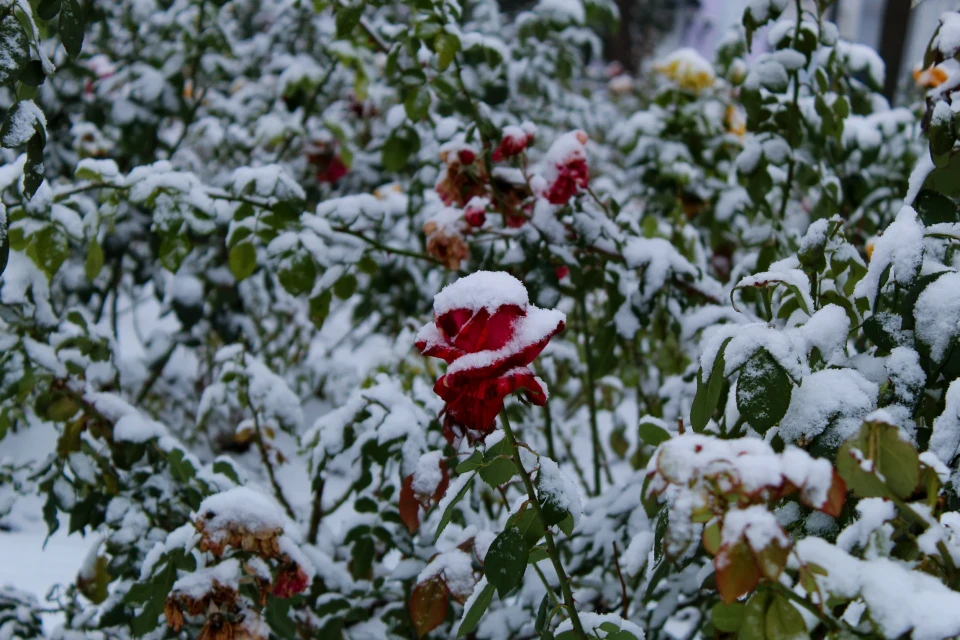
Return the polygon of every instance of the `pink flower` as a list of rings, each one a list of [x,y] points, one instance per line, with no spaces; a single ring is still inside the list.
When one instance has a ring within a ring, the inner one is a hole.
[[[547,165],[544,177],[548,183],[543,195],[550,203],[557,205],[565,205],[577,192],[588,187],[589,175],[585,145],[588,139],[587,134],[580,129],[563,135],[548,150],[546,158]]]
[[[552,337],[565,328],[565,316],[561,311],[540,309],[529,304],[527,291],[521,282],[507,273],[481,271],[462,278],[448,286],[436,296],[434,304],[435,322],[426,324],[418,334],[416,344],[423,354],[445,360],[448,364],[447,373],[438,379],[433,391],[446,401],[443,431],[451,445],[465,436],[472,442],[482,440],[495,429],[495,420],[509,394],[522,389],[531,403],[544,405],[547,395],[542,383],[528,367]]]

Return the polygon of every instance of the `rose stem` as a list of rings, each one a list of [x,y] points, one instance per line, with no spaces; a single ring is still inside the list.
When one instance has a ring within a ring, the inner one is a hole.
[[[545,527],[545,536],[548,553],[558,577],[566,606],[568,610],[575,634],[579,640],[588,640],[575,607],[569,579],[563,568],[558,550],[552,534],[549,528]],[[533,485],[522,463],[517,440],[512,430],[505,410],[500,412],[501,421],[505,434],[513,449],[513,459],[522,481],[526,489],[531,506],[535,511],[541,523],[546,522]]]

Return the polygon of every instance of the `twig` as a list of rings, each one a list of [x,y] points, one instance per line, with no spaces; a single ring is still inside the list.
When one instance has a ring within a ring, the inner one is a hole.
[[[622,605],[622,617],[624,620],[628,619],[628,605],[627,588],[621,569],[618,550],[615,540],[613,543],[613,549],[615,565],[621,587]]]

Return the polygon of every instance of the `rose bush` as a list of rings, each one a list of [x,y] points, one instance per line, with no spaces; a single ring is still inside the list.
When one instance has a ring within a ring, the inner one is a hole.
[[[957,121],[950,103],[960,80],[958,14],[944,13],[915,82],[894,105],[879,95],[884,66],[873,50],[841,39],[825,4],[753,1],[710,61],[687,50],[664,53],[632,74],[604,60],[603,35],[614,31],[618,5],[605,1],[545,2],[509,13],[489,1],[403,3],[278,0],[72,0],[0,2],[0,531],[88,548],[77,575],[45,594],[0,585],[0,636],[72,638],[432,638],[527,639],[954,637],[960,635],[960,544],[956,486],[960,440]],[[4,563],[5,583],[51,555]]]

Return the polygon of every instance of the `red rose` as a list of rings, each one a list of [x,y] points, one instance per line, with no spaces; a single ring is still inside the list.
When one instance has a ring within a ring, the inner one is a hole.
[[[587,188],[589,179],[589,172],[586,155],[585,145],[588,139],[586,134],[580,130],[565,134],[558,138],[547,153],[546,160],[548,164],[545,177],[548,185],[544,195],[549,202],[556,205],[565,205],[579,190]]]
[[[348,173],[348,169],[339,156],[333,156],[326,166],[317,172],[317,181],[332,184],[336,182]]]
[[[464,217],[467,223],[473,227],[482,227],[486,220],[486,207],[489,201],[485,198],[475,197],[468,202],[464,212]]]
[[[482,272],[466,276],[449,285],[436,296],[434,304],[435,322],[425,325],[418,334],[416,345],[424,355],[440,358],[448,363],[447,372],[437,382],[433,390],[445,401],[444,435],[451,444],[466,435],[471,442],[481,441],[494,430],[496,417],[502,409],[507,395],[523,389],[529,401],[542,407],[547,397],[543,384],[528,367],[546,345],[550,338],[565,328],[565,316],[561,311],[540,309],[529,304],[527,291],[520,281],[505,272]]]
[[[500,143],[494,151],[492,157],[493,162],[500,162],[507,158],[515,156],[521,153],[532,141],[533,137],[532,133],[517,126],[509,126],[504,128],[502,137]]]
[[[309,578],[299,565],[294,565],[283,568],[277,575],[272,591],[273,595],[278,598],[288,598],[296,594],[301,593],[306,590],[310,582]]]

